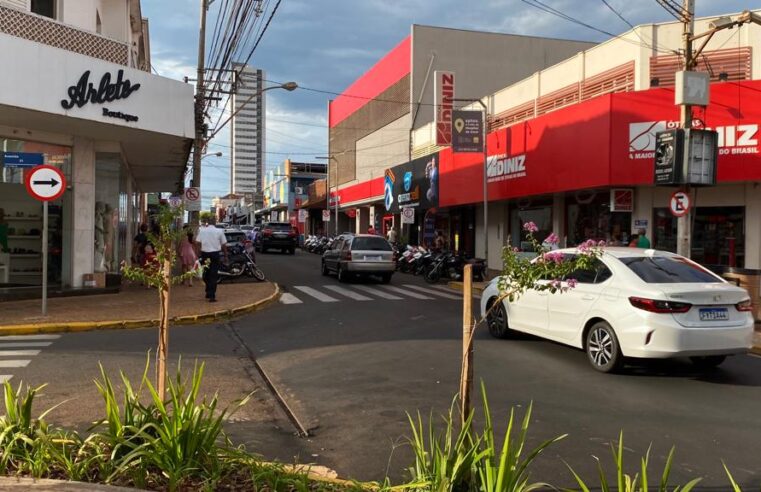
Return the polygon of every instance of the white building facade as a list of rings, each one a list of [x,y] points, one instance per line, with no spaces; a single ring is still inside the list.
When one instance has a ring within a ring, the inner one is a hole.
[[[241,110],[233,116],[231,123],[231,193],[235,194],[252,193],[261,193],[263,188],[265,144],[265,102],[264,83],[265,73],[261,70],[248,65],[232,64],[235,71],[235,81],[231,98],[231,105],[232,111]]]
[[[47,240],[50,250],[48,279],[52,285],[64,289],[82,287],[84,275],[93,273],[118,274],[121,262],[132,257],[132,239],[140,222],[145,220],[145,192],[173,192],[181,189],[193,136],[193,86],[151,74],[147,20],[142,17],[139,0],[80,0],[74,1],[0,0],[0,62],[4,71],[0,83],[0,259],[9,277],[0,276],[0,289],[40,285],[42,241]],[[50,233],[48,238],[41,238],[41,204],[28,195],[23,182],[27,169],[19,165],[19,154],[28,162],[57,166],[66,177],[67,187],[61,198],[50,203]]]

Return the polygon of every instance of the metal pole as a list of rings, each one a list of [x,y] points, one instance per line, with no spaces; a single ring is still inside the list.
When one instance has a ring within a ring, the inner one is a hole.
[[[683,9],[687,18],[684,19],[683,26],[683,31],[684,71],[692,71],[694,67],[694,58],[692,54],[694,23],[694,0],[683,0]],[[691,228],[694,203],[692,203],[687,214],[677,219],[677,253],[688,258],[691,256]],[[684,155],[686,156],[689,145],[689,131],[692,126],[692,106],[687,104],[683,104],[680,110],[680,121],[681,127],[685,130],[684,149]],[[691,195],[689,186],[687,186],[686,192]]]
[[[47,316],[47,300],[48,292],[47,294],[48,282],[48,201],[43,201],[43,219],[42,242],[42,316]]]
[[[200,24],[197,67],[196,95],[195,100],[195,136],[193,150],[193,170],[192,187],[200,187],[201,179],[201,160],[204,143],[204,125],[205,89],[204,85],[205,72],[204,68],[205,64],[206,13],[208,6],[208,0],[201,0]],[[197,228],[199,223],[200,211],[194,211],[190,213],[190,221],[193,228]]]
[[[488,133],[487,124],[487,107],[482,103],[484,107],[483,116],[483,203],[484,241],[486,268],[484,274],[486,278],[488,278],[489,256],[489,245],[488,216],[488,204],[487,171],[488,160],[487,149],[487,137]]]

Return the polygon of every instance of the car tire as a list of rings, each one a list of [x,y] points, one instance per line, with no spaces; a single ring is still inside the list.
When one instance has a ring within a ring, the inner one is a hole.
[[[348,280],[347,275],[341,265],[339,264],[337,268],[337,278],[339,282],[345,282]]]
[[[381,275],[381,283],[386,284],[390,283],[392,276],[392,274],[390,273],[386,273]]]
[[[595,370],[606,373],[616,372],[623,365],[623,356],[621,352],[618,340],[612,327],[606,321],[599,321],[592,326],[587,334],[585,342],[585,349],[588,360]]]
[[[508,322],[507,313],[503,303],[500,300],[500,305],[492,310],[491,308],[496,299],[490,301],[488,314],[487,315],[487,324],[490,335],[495,338],[502,339],[510,338],[511,332]]]
[[[715,369],[720,365],[726,360],[726,355],[714,355],[712,356],[696,356],[690,357],[690,360],[693,365],[700,369],[705,370]]]
[[[321,273],[323,276],[327,276],[329,275],[329,271],[327,266],[324,260],[321,263]]]

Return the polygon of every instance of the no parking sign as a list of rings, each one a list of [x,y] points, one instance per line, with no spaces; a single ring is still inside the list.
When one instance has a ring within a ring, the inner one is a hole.
[[[671,195],[670,204],[670,210],[673,216],[677,217],[681,217],[685,215],[689,212],[691,204],[690,196],[686,192],[682,191],[678,191]]]

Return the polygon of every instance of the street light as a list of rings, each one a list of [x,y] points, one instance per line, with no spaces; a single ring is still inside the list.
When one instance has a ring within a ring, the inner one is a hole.
[[[486,277],[488,278],[489,253],[488,242],[489,244],[488,225],[488,200],[487,177],[487,163],[488,159],[487,152],[487,139],[488,131],[487,127],[488,111],[487,105],[481,99],[469,98],[453,98],[452,102],[459,102],[476,103],[480,104],[483,109],[483,217],[485,258],[486,262]]]
[[[220,152],[209,153],[202,155],[201,159],[212,156],[218,157],[222,157],[223,155],[223,154],[220,150]]]
[[[315,156],[316,159],[327,160],[326,167],[327,165],[326,174],[326,201],[328,212],[330,209],[330,160],[335,160],[337,163],[337,160],[334,155],[329,155],[327,156]],[[336,184],[335,214],[334,227],[335,234],[338,235],[338,188]],[[336,165],[336,174],[338,173],[337,164]],[[336,180],[337,182],[337,175]]]

